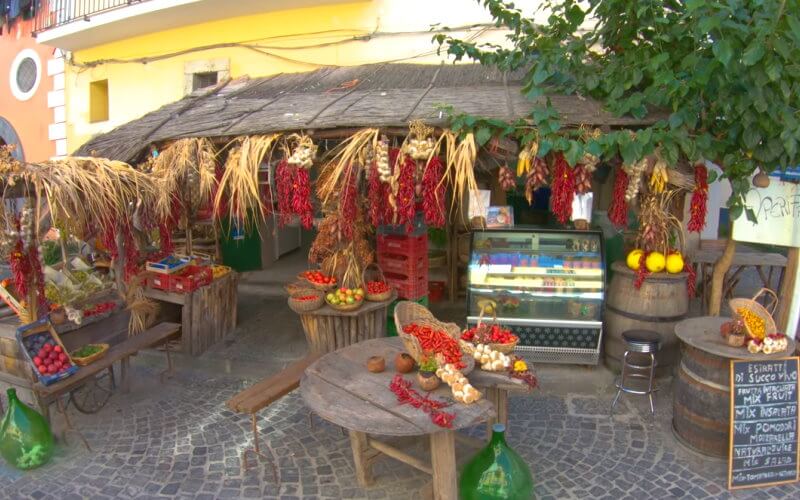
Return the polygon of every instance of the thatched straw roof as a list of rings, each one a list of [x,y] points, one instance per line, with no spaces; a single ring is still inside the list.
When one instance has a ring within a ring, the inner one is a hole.
[[[445,65],[377,64],[351,67],[328,67],[305,73],[283,74],[254,79],[245,78],[223,83],[210,90],[200,91],[90,140],[76,151],[74,155],[91,155],[129,162],[135,161],[150,143],[185,137],[232,137],[281,131],[371,127],[405,127],[411,119],[419,119],[436,126],[446,126],[447,114],[441,111],[441,105],[448,105],[460,112],[510,121],[525,117],[531,109],[531,103],[521,92],[521,73],[507,74],[478,65]],[[629,117],[616,117],[604,110],[599,103],[574,96],[550,95],[551,102],[563,115],[565,125],[621,126],[631,127],[653,123],[652,116],[640,121]]]

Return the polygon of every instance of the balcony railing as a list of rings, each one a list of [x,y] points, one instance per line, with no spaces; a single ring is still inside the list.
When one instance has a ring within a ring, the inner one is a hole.
[[[78,21],[89,21],[92,16],[109,11],[148,1],[150,0],[43,0],[35,17],[34,26],[34,33],[37,33]]]

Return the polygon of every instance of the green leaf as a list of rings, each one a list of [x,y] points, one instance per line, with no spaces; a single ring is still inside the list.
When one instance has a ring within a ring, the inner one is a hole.
[[[743,132],[743,139],[744,143],[748,149],[754,149],[760,143],[761,139],[761,135],[755,127],[747,127]]]
[[[755,224],[759,223],[758,222],[755,212],[750,208],[748,207],[745,211],[748,222],[749,221]]]
[[[690,13],[705,5],[707,1],[703,0],[686,0],[686,7],[687,9]]]
[[[727,40],[721,40],[713,44],[712,51],[717,59],[726,67],[730,62],[733,54],[733,49],[731,43]]]
[[[567,19],[575,26],[579,26],[583,21],[585,17],[584,11],[577,5],[573,5],[572,7],[567,10],[566,15]]]
[[[789,26],[795,39],[796,43],[800,43],[800,20],[792,14],[785,14],[786,19]]]
[[[698,25],[700,29],[701,33],[705,34],[709,33],[713,29],[718,28],[721,22],[721,18],[717,16],[709,16],[701,19]]]
[[[742,205],[738,203],[730,207],[729,212],[730,219],[731,221],[735,221],[737,219],[742,215],[743,209]]]
[[[745,50],[743,54],[742,61],[746,66],[751,66],[757,63],[764,55],[765,51],[764,46],[762,41],[757,39],[752,41],[748,47]]]
[[[718,176],[717,170],[709,169],[708,172],[707,182],[710,184],[716,181]]]
[[[487,127],[480,126],[475,133],[475,139],[478,146],[482,146],[486,144],[492,137],[492,131]]]
[[[538,86],[546,80],[550,76],[550,72],[546,68],[544,64],[538,63],[534,72],[532,80],[534,84]]]
[[[539,142],[539,149],[537,155],[539,157],[543,157],[549,153],[552,150],[553,144],[550,140],[544,139]]]
[[[577,141],[571,141],[569,146],[565,153],[565,157],[570,166],[573,166],[583,157],[584,149],[581,143]]]
[[[683,122],[683,118],[680,112],[675,112],[677,113],[672,113],[669,118],[669,124],[670,128],[675,129],[679,128],[682,124]]]

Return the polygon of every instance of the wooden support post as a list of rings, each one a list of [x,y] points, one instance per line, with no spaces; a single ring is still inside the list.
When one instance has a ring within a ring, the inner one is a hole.
[[[354,460],[357,480],[361,487],[367,487],[373,483],[373,479],[372,475],[371,466],[367,453],[369,450],[368,438],[365,432],[349,431]]]
[[[800,249],[796,248],[789,248],[787,256],[787,265],[784,272],[784,278],[777,296],[780,298],[779,307],[775,318],[777,327],[780,332],[788,332],[797,325],[789,325],[790,313],[793,302],[800,300],[796,295],[796,285],[797,287],[796,279],[800,255]]]
[[[455,446],[454,431],[443,431],[431,434],[430,438],[433,475],[433,494],[435,500],[456,500],[458,497],[458,486],[455,453]]]

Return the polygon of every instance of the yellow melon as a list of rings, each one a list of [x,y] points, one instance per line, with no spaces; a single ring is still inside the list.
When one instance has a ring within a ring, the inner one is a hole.
[[[651,252],[647,257],[645,263],[647,270],[653,273],[660,272],[664,270],[666,264],[666,260],[663,254],[659,252]]]
[[[628,255],[626,261],[627,265],[630,269],[635,271],[639,269],[641,256],[644,252],[640,249],[633,249]]]
[[[676,252],[671,254],[667,256],[666,261],[666,269],[668,273],[676,274],[682,272],[684,268],[684,261],[680,253]]]

